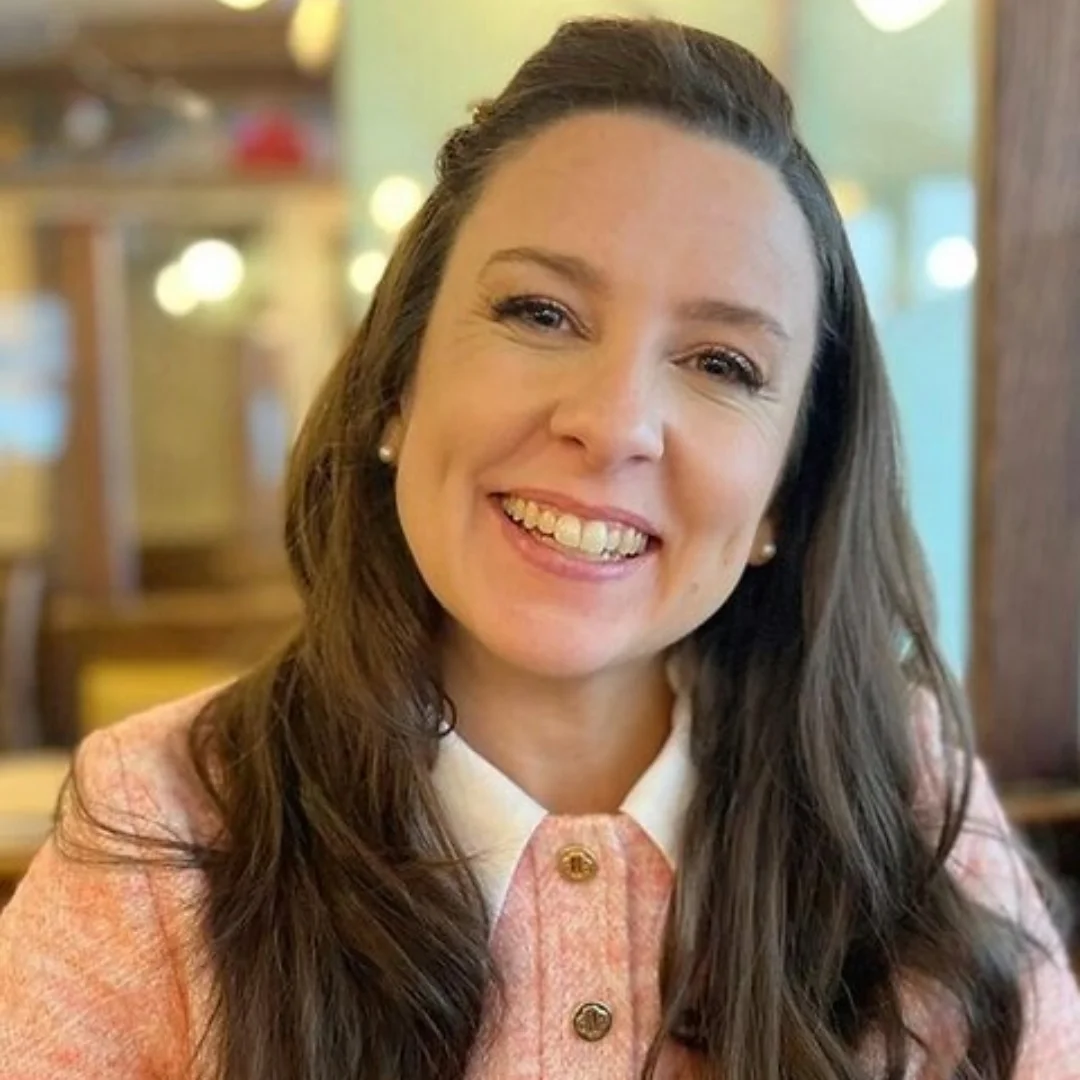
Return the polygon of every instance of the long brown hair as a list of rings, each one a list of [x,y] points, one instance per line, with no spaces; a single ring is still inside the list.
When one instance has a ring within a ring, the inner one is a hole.
[[[191,728],[190,753],[222,824],[218,840],[175,849],[205,874],[202,934],[215,977],[217,1006],[207,1044],[221,1080],[450,1080],[464,1076],[496,975],[489,952],[489,923],[477,881],[439,815],[430,769],[448,709],[434,657],[439,611],[417,572],[395,517],[391,473],[377,460],[377,445],[410,380],[448,252],[493,167],[543,126],[583,110],[639,110],[731,143],[775,168],[803,210],[817,249],[821,293],[818,344],[800,426],[774,506],[783,543],[774,562],[745,576],[729,600],[686,643],[696,660],[692,749],[699,774],[668,919],[661,979],[662,1021],[645,1071],[651,1074],[662,1039],[675,1038],[700,1051],[702,1078],[823,1080],[866,1076],[859,1049],[874,1035],[884,1050],[883,1077],[900,1080],[911,1045],[901,1001],[901,980],[917,976],[945,989],[960,1007],[967,1050],[956,1076],[1006,1080],[1013,1070],[1022,1023],[1013,929],[964,895],[943,868],[965,812],[971,746],[958,694],[934,644],[925,576],[904,505],[893,411],[882,361],[843,226],[821,175],[796,134],[788,94],[751,54],[721,37],[662,21],[603,19],[568,23],[444,144],[434,189],[397,246],[358,333],[313,406],[291,460],[285,539],[305,616],[289,645],[216,698]],[[940,778],[945,794],[933,829],[915,809],[920,769],[911,716],[915,686],[937,699],[945,739],[965,766]]]

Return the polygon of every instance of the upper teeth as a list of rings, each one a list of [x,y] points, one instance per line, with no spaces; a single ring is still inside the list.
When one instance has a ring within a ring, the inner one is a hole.
[[[537,531],[553,539],[562,546],[596,556],[631,556],[641,554],[648,546],[648,535],[626,524],[596,520],[583,520],[575,515],[567,513],[519,497],[509,496],[502,499],[503,508],[508,516],[528,529]]]

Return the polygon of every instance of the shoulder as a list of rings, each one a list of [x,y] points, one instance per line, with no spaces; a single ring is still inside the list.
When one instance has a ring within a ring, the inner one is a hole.
[[[214,826],[214,816],[208,795],[198,776],[188,744],[193,723],[224,688],[216,687],[158,706],[88,735],[77,749],[72,769],[80,801],[93,817],[113,827],[183,840],[204,839]],[[60,820],[66,820],[72,793],[70,785],[60,805]]]
[[[916,811],[931,840],[937,839],[948,815],[957,816],[956,831],[945,862],[949,872],[970,898],[1011,921],[1038,939],[1051,942],[1060,950],[1060,943],[1044,900],[1056,894],[1050,880],[1024,839],[1012,826],[989,768],[973,745],[966,745],[946,725],[937,699],[929,691],[919,690],[913,712],[917,767]]]
[[[1024,1002],[1024,1030],[1015,1074],[1018,1080],[1059,1080],[1077,1075],[1072,1069],[1080,1053],[1080,991],[1072,974],[1062,937],[1046,902],[1047,876],[1021,836],[1013,829],[985,762],[946,725],[938,700],[924,689],[914,695],[912,718],[918,770],[917,807],[936,835],[950,800],[962,816],[945,864],[947,871],[969,899],[1006,921],[1020,936],[1013,941]],[[950,998],[939,989],[919,986],[917,980],[903,989],[912,1030],[922,1033],[924,1044],[950,1048],[962,1023]],[[958,800],[966,787],[966,800]]]
[[[954,755],[960,750],[955,744],[955,734],[946,732],[940,701],[936,694],[927,687],[919,685],[911,689],[909,712],[917,765],[921,779],[940,774],[945,770],[949,757]]]
[[[915,771],[915,809],[921,823],[931,833],[940,832],[945,815],[956,808],[956,801],[962,791],[965,774],[970,771],[973,777],[977,773],[980,784],[989,784],[988,777],[975,752],[973,741],[964,739],[962,729],[946,721],[939,698],[929,688],[918,686],[912,689],[909,711]]]
[[[34,861],[0,919],[0,1057],[18,1076],[59,1078],[95,1076],[175,1076],[187,1060],[210,1000],[198,925],[203,895],[201,872],[160,867],[143,840],[199,841],[212,819],[186,745],[192,724],[218,691],[212,690],[151,710],[86,737],[75,755],[73,777],[62,794],[56,830]]]
[[[192,761],[189,739],[194,723],[226,687],[219,686],[158,706],[88,735],[77,749],[70,782],[61,798],[54,835],[27,874],[25,904],[29,906],[36,891],[41,893],[40,910],[65,928],[67,947],[77,958],[103,947],[105,957],[130,977],[133,986],[157,986],[174,1006],[177,993],[188,1003],[179,1007],[182,1014],[201,1008],[202,977],[198,971],[197,924],[206,886],[202,874],[183,854],[189,844],[212,844],[220,830],[220,820]]]

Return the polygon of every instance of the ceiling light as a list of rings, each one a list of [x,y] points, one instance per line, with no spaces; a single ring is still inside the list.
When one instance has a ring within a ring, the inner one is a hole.
[[[270,0],[219,0],[220,3],[229,8],[240,11],[248,11],[257,9],[267,4]]]
[[[932,246],[927,255],[925,267],[928,278],[939,289],[950,291],[963,289],[970,285],[976,275],[978,259],[976,251],[970,240],[961,236],[944,237]]]
[[[882,32],[899,32],[909,29],[928,18],[944,5],[947,0],[853,0],[856,7],[871,25]]]
[[[388,262],[386,255],[382,252],[377,250],[370,250],[361,253],[355,257],[350,265],[348,274],[350,283],[357,293],[366,296],[371,295],[379,284]]]
[[[298,67],[305,72],[316,74],[322,71],[330,65],[335,55],[341,34],[344,0],[300,0],[288,28],[287,41],[290,54]]]
[[[369,208],[374,222],[383,230],[390,233],[396,233],[412,218],[422,204],[424,196],[420,184],[409,176],[393,175],[385,178],[377,185],[371,197]]]
[[[179,318],[191,314],[198,305],[199,299],[190,286],[186,276],[178,263],[171,263],[160,271],[156,279],[154,289],[155,298],[162,311],[173,317]]]
[[[243,256],[236,247],[225,241],[217,239],[207,239],[196,242],[186,249],[179,259],[179,266],[189,286],[200,301],[217,302],[226,300],[236,293],[244,280],[246,268]]]

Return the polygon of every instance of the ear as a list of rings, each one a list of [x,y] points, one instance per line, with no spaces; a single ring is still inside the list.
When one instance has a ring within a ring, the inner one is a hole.
[[[385,464],[396,462],[404,437],[405,421],[399,413],[393,417],[385,426],[379,441],[379,457]]]
[[[760,522],[756,532],[747,565],[757,567],[763,566],[774,558],[777,550],[776,529],[772,518],[767,516]]]
[[[388,422],[383,437],[389,437],[399,448],[404,439],[410,420],[415,398],[414,390],[415,380],[415,374],[408,382],[403,389],[393,416]]]

